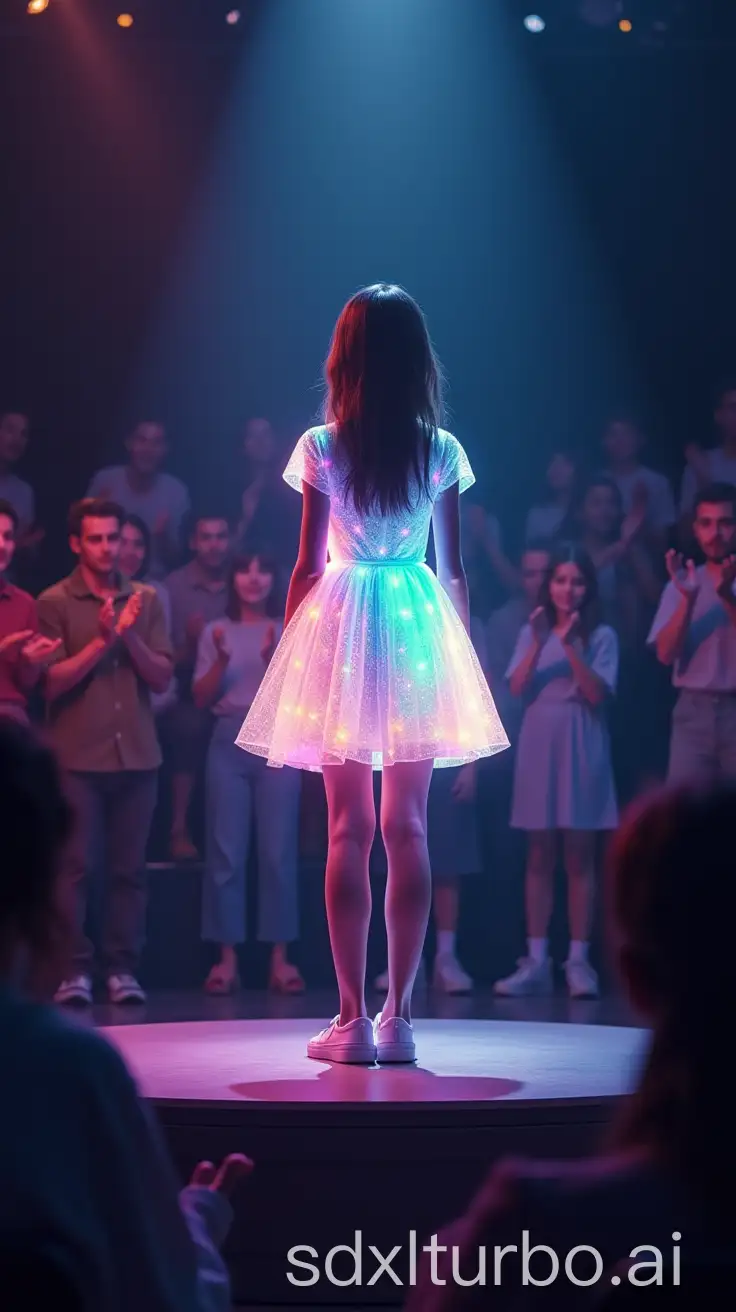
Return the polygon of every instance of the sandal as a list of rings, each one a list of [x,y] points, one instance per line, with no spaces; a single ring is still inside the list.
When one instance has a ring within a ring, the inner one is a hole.
[[[223,969],[222,965],[218,963],[211,970],[204,984],[204,991],[211,996],[230,996],[240,988],[240,981],[238,973],[231,975]]]
[[[305,990],[305,983],[297,967],[291,963],[286,962],[277,969],[272,970],[269,979],[269,989],[276,993],[290,995],[302,994]]]

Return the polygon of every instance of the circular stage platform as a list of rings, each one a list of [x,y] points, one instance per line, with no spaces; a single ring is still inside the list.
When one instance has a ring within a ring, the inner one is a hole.
[[[244,1151],[256,1161],[256,1170],[237,1201],[236,1219],[227,1249],[237,1303],[275,1307],[332,1307],[401,1306],[407,1293],[387,1279],[370,1288],[339,1288],[324,1279],[309,1288],[290,1283],[287,1275],[308,1276],[289,1264],[289,1249],[308,1244],[323,1257],[335,1244],[355,1245],[355,1236],[386,1253],[398,1244],[406,1251],[410,1231],[422,1239],[437,1230],[462,1208],[492,1162],[503,1155],[576,1156],[595,1147],[621,1095],[631,1088],[646,1048],[648,1032],[628,1027],[483,1020],[420,1020],[415,1023],[418,1059],[414,1067],[335,1067],[306,1058],[305,1043],[326,1021],[301,1019],[229,1020],[114,1026],[103,1031],[120,1050],[159,1117],[180,1170],[186,1175],[198,1159],[216,1160],[231,1151]]]

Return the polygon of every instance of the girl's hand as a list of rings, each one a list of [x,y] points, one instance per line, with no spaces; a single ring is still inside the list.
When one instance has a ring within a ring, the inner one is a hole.
[[[549,626],[545,610],[540,606],[535,609],[531,614],[529,618],[529,622],[534,638],[539,642],[543,642],[548,635]]]
[[[569,617],[559,632],[560,640],[563,646],[570,646],[580,635],[580,616],[578,612],[573,612]]]
[[[225,646],[225,631],[223,627],[219,625],[213,629],[212,634],[214,645],[216,650],[217,656],[228,661],[230,655]]]

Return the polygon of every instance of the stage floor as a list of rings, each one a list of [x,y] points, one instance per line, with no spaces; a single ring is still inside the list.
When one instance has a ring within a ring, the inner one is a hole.
[[[573,1157],[596,1148],[620,1097],[632,1087],[649,1038],[615,1001],[572,1003],[561,997],[510,1003],[479,994],[466,999],[425,997],[416,1007],[417,1064],[409,1067],[346,1067],[308,1060],[305,1041],[328,1020],[335,1001],[327,994],[285,999],[243,993],[234,999],[214,1000],[195,995],[157,996],[140,1011],[99,1006],[90,1018],[120,1050],[158,1114],[183,1179],[199,1159],[217,1160],[232,1150],[252,1155],[257,1169],[242,1191],[226,1253],[233,1274],[235,1301],[239,1306],[361,1308],[369,1306],[401,1306],[407,1290],[377,1285],[373,1288],[297,1287],[288,1280],[288,1252],[294,1245],[310,1245],[321,1255],[337,1244],[353,1244],[357,1233],[386,1253],[412,1231],[428,1237],[461,1210],[493,1161],[504,1155]]]
[[[240,1108],[246,1119],[255,1106],[286,1112],[324,1104],[354,1108],[365,1106],[380,1116],[382,1107],[480,1105],[509,1101],[526,1106],[531,1116],[550,1102],[567,1105],[614,1099],[629,1089],[646,1041],[646,1033],[636,1028],[529,1021],[423,1019],[415,1023],[418,1059],[413,1066],[348,1066],[312,1061],[304,1055],[307,1041],[322,1025],[319,1018],[163,1022],[107,1028],[103,1031],[121,1052],[138,1079],[144,1095],[158,1106]]]

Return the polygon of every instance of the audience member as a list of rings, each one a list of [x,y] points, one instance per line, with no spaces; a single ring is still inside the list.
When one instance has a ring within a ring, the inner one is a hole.
[[[265,759],[240,750],[235,741],[260,684],[283,628],[276,596],[277,562],[264,555],[237,555],[230,568],[225,618],[208,624],[200,637],[193,686],[194,704],[213,713],[216,721],[207,753],[207,838],[203,901],[202,938],[219,946],[221,956],[206,980],[207,993],[230,994],[240,985],[236,947],[246,939],[246,872],[253,830],[257,847],[259,902],[259,940],[272,945],[268,987],[279,993],[302,993],[305,985],[296,966],[288,960],[287,944],[298,937],[297,875],[300,772],[289,768],[270,769]]]
[[[561,834],[567,879],[570,946],[564,972],[571,997],[597,996],[598,980],[588,956],[594,894],[597,834],[616,828],[618,818],[606,710],[617,684],[618,644],[614,631],[599,621],[597,579],[592,561],[579,546],[563,542],[552,554],[537,608],[521,632],[508,672],[511,693],[527,701],[517,748],[511,825],[528,833],[528,854],[525,887],[528,953],[511,976],[496,983],[496,992],[510,997],[552,991],[552,970],[548,947],[558,841]]]
[[[673,685],[679,692],[672,718],[669,773],[671,782],[736,778],[736,598],[734,591],[736,572],[736,486],[716,483],[701,489],[695,496],[693,532],[706,562],[699,567],[670,550],[666,559],[670,580],[665,589],[648,638],[663,665],[673,668]]]
[[[163,609],[167,633],[171,636],[171,601],[169,593],[164,583],[150,577],[151,535],[147,525],[139,516],[129,514],[122,520],[118,564],[121,574],[133,581],[147,583],[155,592]],[[153,693],[150,702],[157,717],[176,702],[177,692],[176,680],[173,676],[165,693]]]
[[[87,882],[99,859],[98,838],[104,835],[107,872],[106,909],[102,939],[102,963],[110,999],[116,1003],[144,1001],[144,994],[136,976],[145,930],[146,893],[144,867],[146,848],[157,796],[158,770],[161,760],[151,703],[151,692],[164,692],[171,677],[171,651],[161,604],[151,588],[122,578],[118,569],[122,509],[113,502],[87,498],[72,507],[69,518],[69,544],[78,561],[73,573],[40,595],[38,605],[41,630],[59,645],[45,680],[50,735],[67,775],[69,791],[77,810],[78,822],[69,858],[75,885],[78,921],[73,973],[61,983],[56,999],[63,1003],[89,1004],[92,1000],[93,948],[84,935]]]
[[[280,446],[270,421],[264,418],[253,418],[247,422],[243,442],[243,453],[245,461],[245,485],[240,502],[235,538],[239,550],[262,552],[279,563],[279,588],[285,587],[299,548],[300,522],[299,515],[282,477],[283,464]]]
[[[732,956],[712,949],[713,916],[730,925],[736,914],[736,885],[731,874],[736,791],[708,794],[682,789],[651,797],[624,823],[613,842],[609,870],[611,934],[620,976],[631,1003],[652,1032],[648,1053],[634,1093],[626,1100],[599,1154],[587,1160],[564,1162],[504,1160],[496,1164],[462,1217],[437,1236],[436,1255],[426,1260],[407,1304],[408,1312],[466,1312],[487,1307],[520,1310],[541,1301],[560,1312],[591,1306],[629,1260],[652,1263],[652,1248],[664,1255],[665,1300],[675,1299],[675,1249],[677,1245],[682,1306],[719,1305],[734,1269],[733,1227],[736,1220],[732,1182],[736,1164],[736,1135],[730,1085],[723,1072],[723,1043],[730,1026],[736,992]],[[585,1245],[600,1253],[601,1273],[597,1287],[574,1285],[562,1272],[540,1292],[539,1284],[551,1271],[550,1251],[560,1259],[576,1249],[578,1277],[585,1278]],[[530,1261],[536,1282],[522,1283],[521,1236],[549,1249]],[[479,1252],[485,1248],[490,1257],[504,1249],[500,1280],[489,1268],[486,1283],[478,1282]],[[703,978],[709,981],[709,1006],[702,1007]],[[652,1274],[651,1266],[639,1271],[640,1288]],[[609,1305],[627,1298],[623,1283]]]
[[[126,513],[138,515],[148,526],[151,536],[150,574],[155,578],[161,578],[178,563],[180,557],[182,528],[190,507],[189,494],[182,481],[162,469],[168,451],[165,428],[159,422],[141,421],[126,440],[129,464],[103,468],[93,476],[87,496],[114,500]]]
[[[461,527],[463,557],[468,584],[471,615],[485,624],[491,611],[505,593],[516,590],[519,584],[518,572],[506,555],[503,545],[501,527],[497,517],[489,512],[480,501],[471,499],[462,520]]]
[[[538,605],[540,593],[550,561],[550,543],[531,540],[524,549],[520,561],[520,574],[521,590],[491,614],[486,631],[486,666],[489,682],[495,703],[512,744],[512,751],[517,740],[523,714],[523,705],[520,699],[511,695],[508,683],[507,672],[519,638],[520,631]],[[501,753],[497,759],[505,763],[509,753]]]
[[[35,495],[32,486],[14,473],[14,468],[24,455],[28,446],[29,430],[29,420],[25,414],[13,411],[0,412],[0,498],[13,506],[17,516],[17,546],[24,548],[34,547],[44,537],[43,530],[36,525]]]
[[[6,575],[14,557],[19,520],[15,507],[7,501],[0,500],[0,717],[8,717],[28,723],[27,707],[29,696],[41,673],[55,655],[59,645],[38,632],[37,606],[32,597],[8,581]]]
[[[712,449],[704,449],[696,444],[689,445],[685,452],[687,463],[682,479],[680,508],[686,527],[690,527],[690,518],[693,512],[697,493],[710,484],[725,483],[736,485],[736,379],[727,379],[716,390],[714,418],[720,444]]]
[[[64,970],[73,931],[61,855],[72,834],[72,815],[53,756],[28,729],[0,723],[0,830],[4,838],[0,879],[0,1138],[0,1242],[5,1250],[34,1248],[40,1261],[48,1248],[63,1261],[84,1309],[137,1308],[142,1312],[229,1312],[229,1279],[218,1250],[233,1217],[227,1197],[253,1164],[245,1157],[232,1155],[216,1171],[202,1162],[179,1197],[172,1167],[153,1120],[117,1050],[93,1031],[73,1025],[45,1002]]]
[[[191,690],[199,639],[207,623],[224,618],[227,602],[227,569],[231,546],[230,530],[227,519],[219,514],[203,513],[195,519],[190,543],[193,559],[167,577],[165,582],[171,603],[171,627],[178,694],[162,725],[171,756],[172,768],[172,809],[170,851],[172,859],[177,861],[198,860],[199,852],[190,835],[190,808],[198,776],[203,768],[212,725],[212,712],[196,705]]]
[[[527,543],[534,540],[549,539],[557,536],[574,500],[576,487],[580,474],[578,458],[568,449],[559,449],[552,456],[547,466],[543,491],[538,503],[529,510],[526,520],[525,537]]]
[[[620,415],[610,419],[604,430],[602,443],[606,458],[607,472],[616,484],[622,497],[623,509],[626,516],[636,512],[644,511],[644,533],[648,542],[660,553],[664,550],[670,532],[677,522],[677,516],[673,493],[668,479],[662,474],[642,464],[640,460],[644,437],[640,426],[629,417]]]
[[[628,515],[624,515],[623,499],[617,483],[606,474],[594,474],[583,485],[562,527],[560,536],[578,542],[590,558],[596,570],[602,618],[617,631],[620,641],[629,648],[643,638],[642,607],[655,607],[660,594],[661,584],[643,540],[646,508],[639,503]]]

